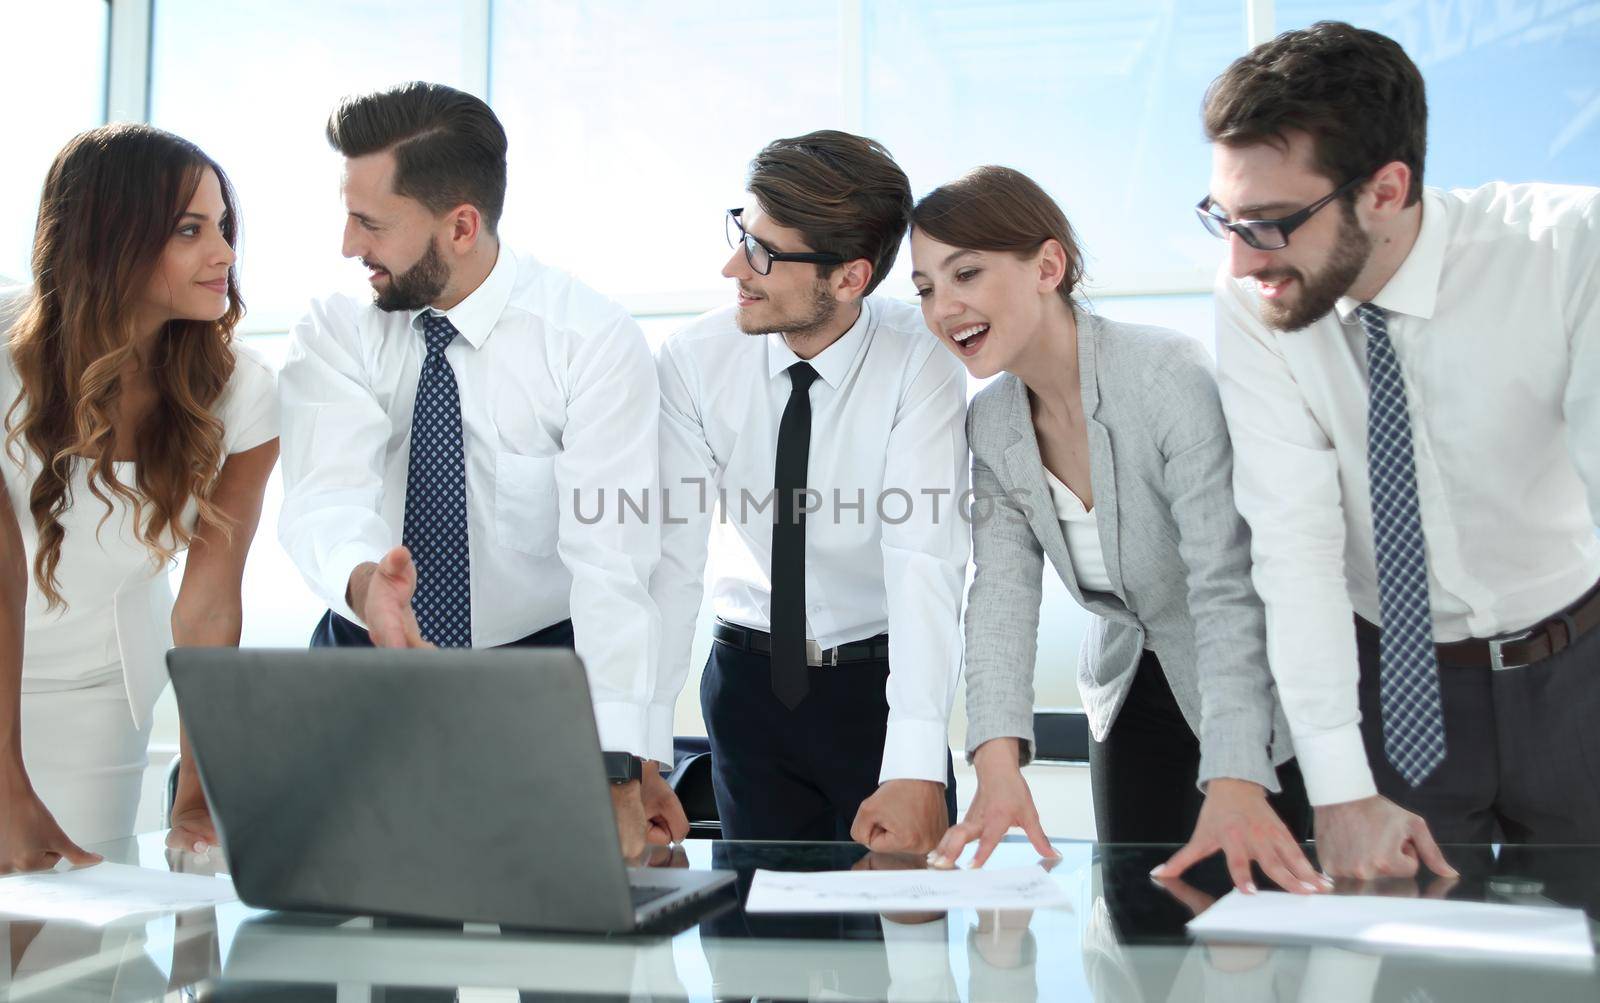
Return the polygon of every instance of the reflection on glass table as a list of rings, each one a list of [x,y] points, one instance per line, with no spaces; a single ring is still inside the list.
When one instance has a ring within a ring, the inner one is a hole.
[[[852,844],[693,842],[650,861],[656,866],[730,869],[738,874],[738,896],[680,928],[614,937],[525,934],[489,926],[445,926],[363,918],[260,912],[239,904],[94,928],[75,923],[1,919],[2,997],[17,1000],[142,1000],[176,993],[187,999],[375,1000],[538,999],[1074,1000],[1251,1002],[1258,1000],[1596,1000],[1600,983],[1595,973],[1403,952],[1358,951],[1331,946],[1201,945],[1186,935],[1185,924],[1231,886],[1220,859],[1199,866],[1182,882],[1155,883],[1147,873],[1175,848],[1059,842],[1063,857],[1048,874],[1066,890],[1071,907],[1030,911],[816,915],[746,914],[741,906],[755,869],[807,871],[919,868],[917,858],[870,853]],[[1600,918],[1600,847],[1448,847],[1463,879],[1448,884],[1429,879],[1342,888],[1346,892],[1579,907]],[[159,833],[94,848],[115,861],[190,871],[214,870],[220,861],[164,851]],[[1009,841],[992,858],[998,867],[1043,866],[1025,842]]]

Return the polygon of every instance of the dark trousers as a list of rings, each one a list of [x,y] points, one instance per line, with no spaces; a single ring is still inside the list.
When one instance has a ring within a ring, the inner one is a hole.
[[[866,661],[835,667],[808,667],[809,693],[793,711],[785,707],[772,692],[770,657],[715,642],[702,677],[701,702],[711,748],[713,786],[724,839],[846,841],[860,804],[877,789],[884,747],[888,710],[885,689],[888,661]],[[955,784],[952,765],[947,754],[946,806],[951,824],[955,821]]]
[[[314,629],[310,642],[310,647],[373,647],[368,631],[329,609]],[[569,618],[527,636],[497,647],[575,647],[572,623]]]
[[[1197,784],[1201,755],[1200,743],[1183,716],[1155,654],[1145,650],[1137,669],[1134,682],[1104,742],[1091,740],[1089,754],[1097,837],[1102,843],[1186,843],[1191,836],[1204,800]],[[1269,796],[1269,802],[1298,841],[1310,839],[1312,815],[1299,768],[1292,759],[1277,769],[1281,793]]]
[[[1356,628],[1360,673],[1359,692],[1364,744],[1379,793],[1423,817],[1438,842],[1600,843],[1600,630],[1591,631],[1574,645],[1536,664],[1502,671],[1441,665],[1439,671],[1447,756],[1431,775],[1413,789],[1390,765],[1383,750],[1379,682],[1379,630],[1359,619]]]

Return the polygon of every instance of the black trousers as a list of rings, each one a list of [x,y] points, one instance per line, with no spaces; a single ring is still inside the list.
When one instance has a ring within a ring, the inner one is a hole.
[[[355,623],[329,610],[314,629],[310,642],[310,647],[373,647],[368,631]],[[567,619],[499,647],[574,647],[574,634],[571,620]]]
[[[1186,843],[1190,837],[1205,799],[1197,786],[1201,756],[1200,743],[1183,716],[1155,654],[1145,650],[1137,669],[1134,682],[1104,742],[1091,740],[1089,754],[1097,837],[1103,843]],[[1292,759],[1277,768],[1280,794],[1269,795],[1269,802],[1298,841],[1310,839],[1313,817],[1299,769]]]
[[[889,712],[884,688],[889,669],[887,660],[808,668],[809,693],[794,710],[787,709],[772,693],[769,656],[714,643],[701,682],[701,704],[711,746],[713,785],[724,839],[847,841],[859,805],[877,789]],[[955,783],[952,763],[947,753],[946,805],[950,823],[955,821]]]
[[[1600,843],[1600,630],[1591,631],[1574,645],[1538,663],[1505,671],[1442,665],[1439,671],[1447,756],[1430,776],[1414,789],[1391,767],[1383,750],[1379,680],[1379,629],[1358,619],[1356,631],[1360,673],[1359,690],[1363,740],[1379,793],[1423,817],[1438,842]]]

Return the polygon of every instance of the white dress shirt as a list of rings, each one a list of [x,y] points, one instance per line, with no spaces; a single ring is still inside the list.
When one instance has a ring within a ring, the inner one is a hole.
[[[965,371],[925,327],[918,309],[892,299],[868,298],[855,325],[809,362],[820,376],[809,389],[812,410],[808,481],[818,507],[806,515],[806,635],[825,649],[889,632],[888,726],[880,779],[946,780],[948,717],[961,665],[960,605],[969,550],[969,525],[955,510],[967,488]],[[732,307],[704,315],[668,341],[658,357],[662,394],[661,465],[665,499],[661,563],[650,586],[663,618],[661,680],[651,718],[651,746],[670,745],[673,703],[684,682],[703,586],[708,530],[715,531],[712,606],[720,619],[769,631],[772,505],[757,510],[772,495],[778,426],[792,387],[786,369],[799,361],[782,335],[750,336],[738,331]]]
[[[1061,527],[1072,565],[1072,570],[1080,590],[1108,593],[1115,593],[1107,568],[1095,512],[1086,508],[1076,493],[1045,467],[1046,483],[1058,521]]]
[[[646,586],[659,554],[659,527],[620,505],[619,491],[648,508],[648,491],[657,482],[658,391],[649,350],[637,325],[622,308],[565,274],[502,247],[490,276],[446,315],[460,334],[445,351],[459,387],[467,489],[473,645],[494,647],[572,618],[578,654],[586,666],[603,747],[645,755],[646,721],[661,623]],[[338,294],[318,302],[296,327],[282,375],[284,499],[280,538],[312,589],[340,615],[361,622],[344,600],[348,579],[359,563],[374,561],[401,542],[413,407],[425,347],[420,312],[384,312],[367,302]]]
[[[1475,190],[1424,190],[1420,235],[1398,271],[1372,302],[1387,313],[1387,329],[1406,383],[1436,642],[1484,638],[1524,629],[1570,603],[1600,578],[1600,246],[1600,189],[1495,183]],[[1255,583],[1266,607],[1269,655],[1312,802],[1329,805],[1376,792],[1360,736],[1353,612],[1378,625],[1380,618],[1366,453],[1368,391],[1364,332],[1347,297],[1330,315],[1297,332],[1279,333],[1263,324],[1253,284],[1221,274],[1216,291],[1219,385],[1234,445],[1236,502],[1251,527]]]

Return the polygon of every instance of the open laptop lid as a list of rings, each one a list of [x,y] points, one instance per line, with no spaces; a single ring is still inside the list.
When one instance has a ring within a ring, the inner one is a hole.
[[[442,650],[181,648],[168,653],[168,663],[184,722],[238,892],[246,904],[266,908],[392,915],[570,930],[626,930],[635,924],[582,663],[567,649]]]

